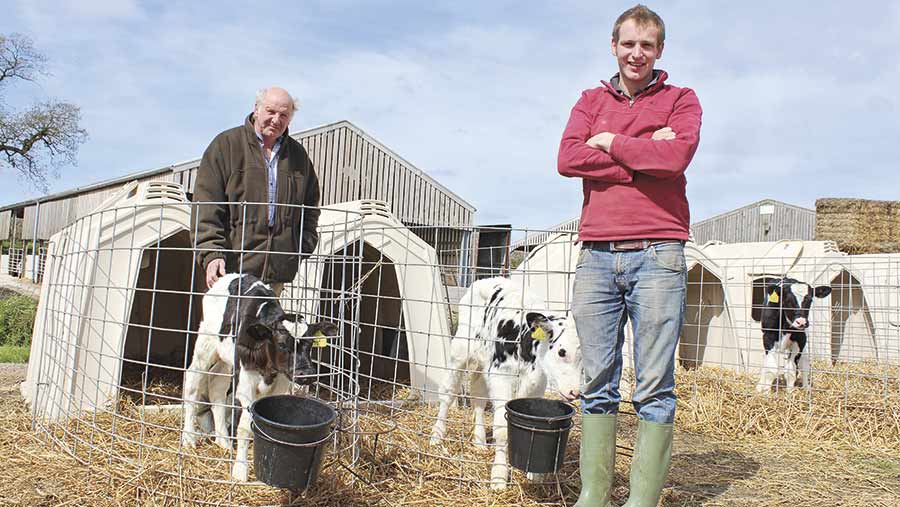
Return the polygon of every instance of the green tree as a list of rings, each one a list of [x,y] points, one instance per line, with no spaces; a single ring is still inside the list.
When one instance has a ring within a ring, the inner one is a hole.
[[[39,77],[47,75],[46,57],[35,49],[30,39],[20,34],[0,35],[0,156],[0,170],[12,170],[41,190],[48,191],[48,177],[58,177],[60,167],[75,163],[79,146],[87,140],[87,132],[80,125],[80,108],[74,104],[50,100],[37,103],[22,111],[8,111],[2,99],[2,93],[5,87],[16,81],[36,82]]]

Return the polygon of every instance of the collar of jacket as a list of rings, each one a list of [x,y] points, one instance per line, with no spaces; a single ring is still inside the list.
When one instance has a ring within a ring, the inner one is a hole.
[[[245,120],[244,128],[246,135],[248,143],[255,147],[259,148],[259,139],[256,132],[253,122],[253,113],[250,113]],[[289,134],[289,130],[287,128],[280,138],[283,147],[285,141]]]
[[[659,70],[659,74],[654,84],[638,93],[636,97],[632,100],[637,100],[641,97],[655,93],[665,85],[665,81],[668,76],[667,72],[663,70]],[[629,98],[620,93],[609,81],[601,81],[605,88],[605,91],[620,101],[629,101]]]

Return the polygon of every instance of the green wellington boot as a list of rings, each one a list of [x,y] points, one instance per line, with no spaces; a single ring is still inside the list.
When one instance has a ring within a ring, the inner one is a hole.
[[[611,507],[610,497],[615,473],[614,461],[615,463],[616,414],[582,414],[582,436],[580,452],[580,473],[582,481],[582,485],[579,497],[574,507]]]
[[[661,424],[641,420],[639,422],[637,439],[635,445],[630,474],[630,491],[628,500],[623,507],[657,507],[660,495],[668,472],[671,459],[673,424]]]

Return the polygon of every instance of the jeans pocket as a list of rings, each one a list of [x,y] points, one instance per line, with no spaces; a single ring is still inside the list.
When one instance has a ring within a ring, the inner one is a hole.
[[[577,259],[576,264],[576,269],[580,268],[583,264],[585,260],[585,258],[587,254],[587,249],[583,245],[580,249]]]
[[[655,245],[650,247],[650,256],[658,266],[670,271],[681,273],[686,270],[686,264],[683,244],[674,242]]]

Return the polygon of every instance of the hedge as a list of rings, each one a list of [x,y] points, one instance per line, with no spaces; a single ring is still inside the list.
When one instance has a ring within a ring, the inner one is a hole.
[[[37,301],[29,297],[20,295],[13,295],[0,301],[0,345],[17,346],[29,346],[32,333],[37,306]]]

